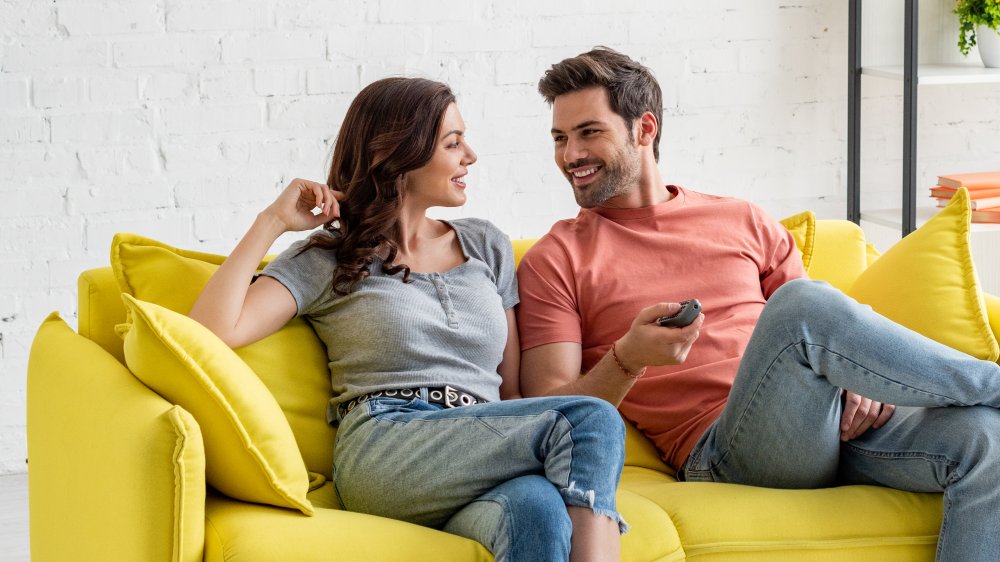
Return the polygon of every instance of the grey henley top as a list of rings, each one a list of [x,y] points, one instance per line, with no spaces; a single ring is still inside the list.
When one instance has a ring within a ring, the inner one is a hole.
[[[478,218],[444,221],[454,229],[467,261],[443,273],[410,273],[411,283],[401,283],[402,273],[390,277],[381,271],[382,261],[376,257],[369,274],[349,295],[339,296],[331,290],[336,261],[335,251],[314,248],[296,256],[306,241],[297,241],[270,263],[262,272],[283,284],[295,299],[298,314],[306,317],[326,346],[334,395],[327,411],[328,422],[335,423],[337,405],[364,394],[389,389],[451,386],[488,401],[499,400],[500,377],[497,371],[507,339],[506,310],[519,303],[512,248],[508,237],[490,222]]]

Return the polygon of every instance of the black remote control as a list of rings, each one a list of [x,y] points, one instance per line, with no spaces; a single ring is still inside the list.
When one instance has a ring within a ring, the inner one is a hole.
[[[681,307],[679,311],[672,315],[660,317],[656,322],[662,327],[675,327],[679,328],[687,326],[693,322],[701,312],[702,308],[700,302],[696,299],[691,299],[680,303]]]

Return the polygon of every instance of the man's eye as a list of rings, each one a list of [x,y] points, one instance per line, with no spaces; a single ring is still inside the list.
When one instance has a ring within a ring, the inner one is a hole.
[[[589,136],[598,132],[600,132],[598,130],[594,129],[584,129],[582,132],[584,136]]]
[[[553,142],[558,143],[560,143],[565,142],[566,138],[565,136],[555,136],[557,137],[553,137]]]

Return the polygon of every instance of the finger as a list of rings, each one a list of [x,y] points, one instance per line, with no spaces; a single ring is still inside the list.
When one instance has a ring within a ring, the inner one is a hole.
[[[849,439],[854,439],[862,435],[870,428],[877,418],[881,410],[881,403],[867,399],[864,400],[867,402],[867,408],[863,415],[856,416],[854,425],[849,435]]]
[[[873,429],[877,429],[883,427],[889,420],[892,416],[895,410],[895,406],[890,404],[883,404],[882,409],[878,417],[872,426]]]
[[[846,436],[853,424],[854,417],[855,417],[861,404],[861,397],[852,393],[847,392],[844,404],[842,415],[840,428],[842,437]]]
[[[679,303],[658,303],[649,307],[642,309],[637,315],[635,319],[635,323],[640,324],[648,324],[653,323],[662,316],[667,316],[675,313],[681,309]]]

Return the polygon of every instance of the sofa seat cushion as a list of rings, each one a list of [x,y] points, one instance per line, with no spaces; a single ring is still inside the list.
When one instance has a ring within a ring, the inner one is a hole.
[[[941,520],[941,495],[911,493],[870,486],[849,486],[811,490],[783,490],[717,483],[675,482],[664,474],[641,468],[625,467],[620,488],[635,493],[657,503],[669,516],[675,525],[689,562],[712,561],[801,561],[886,560],[901,561],[933,559]]]
[[[208,498],[205,562],[223,560],[229,561],[282,559],[293,560],[460,560],[464,561],[493,560],[488,551],[477,543],[460,537],[394,520],[343,511],[333,483],[328,482],[307,495],[315,509],[315,516],[307,519],[265,506],[244,503],[214,494]],[[660,506],[636,493],[619,489],[617,496],[618,509],[632,528],[622,539],[622,562],[671,562],[685,560],[685,554],[674,524]],[[389,549],[376,555],[372,551],[383,544]],[[675,482],[672,478],[664,476],[667,482]],[[282,558],[274,553],[288,553]]]
[[[475,541],[416,525],[385,518],[333,509],[317,508],[313,517],[305,518],[292,511],[255,504],[249,504],[212,494],[206,501],[205,562],[240,562],[270,560],[286,560],[300,562],[336,560],[346,562],[368,562],[374,560],[385,562],[411,562],[417,560],[432,560],[444,562],[489,562],[493,558],[486,549]]]

